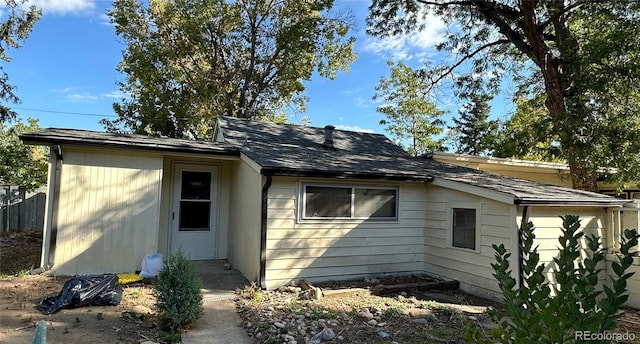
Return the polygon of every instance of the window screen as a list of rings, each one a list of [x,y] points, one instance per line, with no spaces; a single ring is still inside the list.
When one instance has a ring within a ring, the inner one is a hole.
[[[452,245],[455,247],[466,248],[475,250],[476,240],[476,209],[453,208],[453,236]]]
[[[397,219],[397,189],[385,188],[371,188],[339,186],[324,186],[306,185],[304,188],[304,203],[303,218],[347,218],[370,219]]]

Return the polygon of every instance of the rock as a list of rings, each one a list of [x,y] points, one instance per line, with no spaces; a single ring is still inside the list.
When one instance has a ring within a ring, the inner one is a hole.
[[[308,344],[318,344],[324,341],[329,341],[333,340],[336,336],[332,329],[325,327],[322,331],[314,335],[307,343]]]
[[[345,338],[343,336],[339,336],[336,338],[340,341],[343,341]]]
[[[401,293],[400,291],[400,295],[404,297],[406,297],[408,294],[406,292],[402,291]]]
[[[468,318],[473,321],[476,321],[478,319],[474,316],[469,316]]]
[[[399,342],[393,341],[391,342],[389,343],[391,344],[399,344]]]
[[[320,332],[321,336],[321,339],[324,341],[328,341],[333,340],[336,336],[334,332],[331,328],[327,328],[326,327]]]
[[[273,325],[278,328],[284,328],[286,325],[284,323],[280,322],[274,322]]]
[[[346,312],[342,311],[341,311],[338,316],[341,319],[345,319],[349,318],[349,316]]]
[[[370,279],[369,282],[371,285],[376,285],[380,284],[380,281],[378,279],[374,278],[372,279]]]
[[[380,322],[382,323],[378,323],[377,326],[379,327],[383,327],[387,324],[384,322]]]
[[[381,338],[387,338],[391,336],[387,333],[383,331],[379,331],[381,332],[378,332],[378,336]]]
[[[424,325],[424,324],[428,324],[430,322],[427,319],[423,318],[416,318],[418,319],[414,319],[413,322],[417,324]]]
[[[375,326],[377,325],[377,321],[372,319],[373,320],[370,320],[366,323],[370,326]]]

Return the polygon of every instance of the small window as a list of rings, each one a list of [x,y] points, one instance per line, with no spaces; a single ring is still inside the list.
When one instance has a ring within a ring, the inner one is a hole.
[[[453,231],[452,245],[455,247],[470,249],[475,250],[476,246],[476,209],[460,208],[453,208],[452,215],[453,216],[452,223],[452,233]]]
[[[328,218],[343,219],[351,219],[393,220],[397,219],[397,188],[366,187],[332,186],[304,185],[303,204],[303,219],[310,219]]]

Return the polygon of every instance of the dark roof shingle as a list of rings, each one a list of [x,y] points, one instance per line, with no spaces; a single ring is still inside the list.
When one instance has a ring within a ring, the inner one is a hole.
[[[333,148],[324,146],[324,128],[320,128],[288,124],[279,124],[224,117],[219,117],[218,124],[226,143],[242,148],[242,152],[262,167],[263,173],[276,173],[280,175],[290,175],[309,176],[313,174],[330,177],[351,177],[385,179],[431,181],[431,177],[423,172],[421,164],[383,135],[370,133],[337,130],[333,131]]]

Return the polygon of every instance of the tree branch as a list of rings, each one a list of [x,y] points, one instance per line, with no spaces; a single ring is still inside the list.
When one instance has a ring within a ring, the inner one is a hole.
[[[560,16],[573,10],[588,3],[590,1],[578,1],[564,8],[548,18],[547,20],[542,23],[538,25],[538,31],[541,32],[549,25],[554,21],[558,19]]]
[[[477,6],[481,4],[486,8],[491,8],[502,16],[510,20],[514,20],[520,17],[520,12],[516,9],[507,5],[485,0],[468,0],[443,2],[424,0],[416,0],[420,3],[426,5],[432,5],[440,7],[461,6]]]
[[[443,73],[431,83],[433,86],[443,80],[446,76],[450,75],[453,71],[465,61],[470,59],[480,52],[493,46],[510,43],[510,40],[506,39],[502,39],[482,45],[472,52],[464,56],[454,64],[451,66]]]

